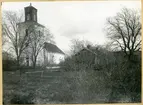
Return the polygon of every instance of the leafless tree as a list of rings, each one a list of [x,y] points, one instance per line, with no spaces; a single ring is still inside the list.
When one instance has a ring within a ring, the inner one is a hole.
[[[2,16],[3,22],[3,33],[5,33],[9,41],[12,46],[12,48],[14,51],[16,56],[17,62],[17,67],[19,70],[20,62],[20,58],[24,50],[28,47],[29,41],[28,35],[27,32],[21,33],[21,30],[19,30],[19,26],[18,24],[22,22],[23,22],[23,13],[22,15],[20,11],[20,13],[12,11],[4,11],[3,14],[3,18]]]
[[[107,25],[106,30],[107,28],[107,33],[108,37],[112,40],[112,45],[118,47],[116,48],[120,48],[128,57],[130,60],[130,58],[135,52],[140,50],[141,48],[141,17],[140,12],[137,11],[132,9],[124,8],[123,8],[121,12],[117,13],[117,15],[113,17],[108,18],[107,21]]]
[[[52,44],[56,44],[56,42],[54,40],[54,36],[47,27],[46,29],[45,27],[44,31],[45,41],[51,43]]]
[[[2,46],[4,46],[5,45],[7,41],[5,32],[4,31],[3,24],[2,26]]]
[[[85,48],[89,45],[92,45],[92,43],[86,40],[72,39],[74,40],[71,40],[72,45],[71,46],[71,53],[74,54],[75,54],[84,48]]]
[[[31,50],[31,58],[33,65],[34,69],[36,66],[37,58],[40,52],[43,48],[44,46],[44,42],[48,41],[51,42],[55,42],[51,39],[54,38],[52,36],[47,29],[43,28],[45,30],[41,30],[41,32],[37,26],[32,33],[30,35],[30,40],[31,42],[29,46],[30,46]]]

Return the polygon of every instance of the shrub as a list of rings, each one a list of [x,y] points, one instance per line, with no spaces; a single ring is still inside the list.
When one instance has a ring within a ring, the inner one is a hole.
[[[140,102],[141,100],[140,93],[141,95],[141,67],[140,63],[136,64],[133,62],[126,60],[127,61],[118,62],[115,67],[112,71],[111,79],[112,91],[110,99],[110,102],[114,102],[115,100],[113,99],[117,98],[119,97],[117,97],[119,93],[130,97],[132,102]]]
[[[33,95],[32,94],[26,95],[15,94],[11,100],[11,104],[34,104],[32,101]]]
[[[3,51],[2,54],[2,61],[3,69],[4,71],[15,70],[16,62],[15,64],[16,61],[12,55],[13,54],[11,54],[7,52]]]
[[[77,71],[81,72],[81,75],[82,79],[77,79],[76,83],[79,83],[80,85],[79,86],[81,90],[80,96],[83,96],[82,100],[86,100],[87,97],[85,98],[84,94],[88,95],[88,88],[91,88],[91,90],[94,89],[90,87],[92,87],[96,88],[94,80],[96,74],[93,73],[94,76],[90,76],[90,77],[86,75],[85,71],[89,71],[98,70],[103,73],[102,77],[106,80],[105,85],[106,83],[106,88],[111,88],[112,90],[111,94],[109,96],[109,102],[115,102],[119,101],[122,96],[125,96],[128,101],[136,102],[140,102],[141,100],[141,63],[140,56],[133,56],[131,61],[125,56],[124,52],[120,51],[114,52],[110,52],[103,49],[97,49],[99,50],[95,50],[97,55],[96,56],[97,59],[93,59],[94,57],[91,53],[91,55],[87,53],[88,54],[83,53],[83,55],[79,53],[76,57],[75,55],[68,58],[63,62],[62,63],[63,68],[67,71]],[[97,61],[95,62],[91,62],[95,60]],[[92,96],[92,93],[89,95]],[[87,80],[88,82],[85,81]]]
[[[1,61],[3,62],[3,70],[6,71],[11,71],[16,70],[16,63],[15,62],[17,61],[13,60],[5,60]]]

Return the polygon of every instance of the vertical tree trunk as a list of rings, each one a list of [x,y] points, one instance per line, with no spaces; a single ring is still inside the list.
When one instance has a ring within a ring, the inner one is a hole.
[[[33,63],[33,67],[35,70],[36,67],[37,57],[34,57]]]
[[[22,73],[20,67],[20,56],[17,56],[17,69],[19,72],[19,88],[21,85],[21,77]]]
[[[132,51],[130,51],[128,57],[128,61],[131,62],[133,61],[132,56],[133,58],[134,52]]]
[[[21,57],[17,56],[17,69],[20,73],[20,77],[21,76],[20,63],[20,58]]]
[[[36,67],[36,62],[34,60],[33,65],[34,70]]]
[[[45,49],[43,49],[44,61],[44,65],[45,67],[47,63],[46,60],[47,56],[46,55]]]
[[[26,60],[27,66],[29,66],[29,57],[27,55]]]
[[[17,70],[19,70],[19,57],[17,57]]]

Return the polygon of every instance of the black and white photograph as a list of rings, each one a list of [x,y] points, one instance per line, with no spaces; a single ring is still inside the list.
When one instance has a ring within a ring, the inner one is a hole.
[[[141,19],[141,0],[116,1],[110,0],[108,1],[40,1],[34,2],[30,1],[24,2],[2,2],[1,5],[2,13],[1,17],[2,35],[2,62],[3,94],[2,98],[3,100],[3,104],[88,104],[133,103],[141,103],[141,88],[142,84],[141,65],[141,38],[141,26],[142,28]]]

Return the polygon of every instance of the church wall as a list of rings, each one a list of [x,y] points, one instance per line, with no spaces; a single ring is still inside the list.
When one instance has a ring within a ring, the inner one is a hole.
[[[62,54],[56,53],[52,53],[46,51],[46,49],[44,53],[44,48],[39,54],[37,60],[37,65],[43,65],[47,66],[51,64],[58,64],[65,59],[65,56]],[[45,56],[44,54],[45,52]]]
[[[44,33],[44,28],[39,26],[38,26],[32,22],[22,22],[24,23],[20,23],[19,26],[20,37],[24,38],[22,37],[24,37],[26,33],[26,29],[28,29],[32,32],[28,35],[32,35],[34,31],[33,32],[34,25],[36,27],[36,31],[40,31],[40,32]],[[23,58],[23,63],[22,64],[26,65],[29,66],[27,65],[32,66],[31,55],[32,49],[29,47],[27,47],[23,53],[21,57]],[[28,62],[26,61],[29,60]],[[30,64],[27,64],[28,63]]]

